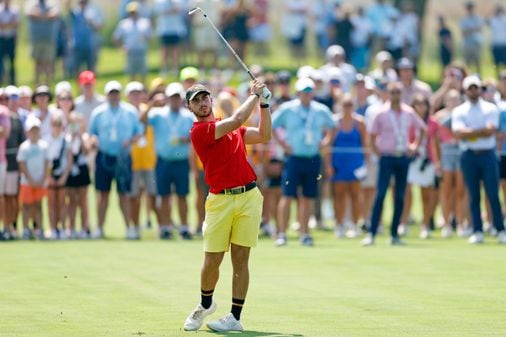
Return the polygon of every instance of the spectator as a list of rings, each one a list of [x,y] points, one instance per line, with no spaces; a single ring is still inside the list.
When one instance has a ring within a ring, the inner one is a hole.
[[[19,115],[24,124],[24,122],[28,114],[32,111],[33,97],[33,91],[30,87],[25,85],[26,86],[21,86],[18,88],[19,92]]]
[[[18,7],[11,4],[11,0],[4,0],[0,5],[0,85],[7,83],[12,85],[16,85],[16,75],[15,58],[16,44],[19,22],[20,20]],[[9,79],[6,78],[7,71],[6,70],[6,58],[9,62]]]
[[[219,39],[215,31],[209,28],[209,25],[206,18],[201,15],[193,15],[191,17],[193,24],[193,29],[192,31],[194,48],[197,53],[199,68],[206,69],[213,69],[218,67],[218,57],[217,57],[219,45]],[[217,22],[219,18],[220,0],[196,0],[192,3],[196,6],[200,8],[207,14],[207,18],[213,22]]]
[[[59,30],[59,18],[60,12],[58,6],[51,0],[43,0],[35,1],[27,2],[26,11],[28,18],[30,35],[30,39],[32,50],[32,56],[35,62],[35,68],[34,72],[35,76],[34,81],[36,84],[40,84],[43,77],[42,83],[51,83],[54,75],[54,66],[57,48],[57,38]]]
[[[17,219],[19,211],[18,197],[19,187],[19,167],[16,158],[18,150],[21,144],[25,139],[23,125],[18,113],[19,109],[19,92],[18,88],[11,86],[5,87],[5,93],[8,98],[7,104],[10,114],[10,131],[9,136],[6,141],[6,147],[7,151],[6,156],[7,165],[5,182],[4,197],[5,212],[4,215],[4,240],[17,239]]]
[[[351,38],[352,50],[350,59],[350,63],[360,72],[364,72],[369,68],[370,48],[370,41],[373,28],[371,23],[364,13],[363,7],[359,6],[356,11],[356,15],[353,15],[350,20],[352,25]]]
[[[99,8],[91,4],[89,0],[79,0],[78,5],[72,8],[70,0],[66,0],[66,7],[70,20],[71,42],[73,58],[72,63],[72,74],[75,76],[83,70],[96,71],[96,66],[101,43],[100,31],[104,25],[104,18]]]
[[[307,16],[309,9],[307,2],[302,0],[284,0],[284,14],[282,18],[281,27],[282,34],[288,41],[290,46],[291,54],[297,60],[303,61],[306,56],[305,49],[305,41],[307,26]]]
[[[414,96],[418,94],[422,95],[426,98],[430,98],[432,94],[432,90],[430,86],[426,83],[416,79],[414,69],[414,64],[407,58],[402,58],[398,64],[399,79],[403,86],[401,99],[403,103],[407,104],[412,103]]]
[[[174,226],[171,213],[170,198],[174,191],[177,196],[177,204],[181,223],[179,227],[180,234],[183,239],[191,239],[188,223],[188,215],[187,196],[189,192],[189,182],[190,164],[189,160],[190,150],[190,130],[193,124],[193,117],[183,105],[184,89],[180,83],[172,83],[167,87],[166,94],[168,101],[167,106],[151,109],[148,116],[142,117],[147,120],[147,124],[153,127],[154,131],[156,152],[157,156],[156,171],[157,193],[161,197],[160,216],[160,238],[165,239],[171,239]]]
[[[364,122],[361,116],[357,115],[354,111],[354,104],[351,95],[345,94],[341,100],[341,113],[335,117],[336,130],[331,141],[331,146],[326,163],[327,176],[330,177],[333,184],[334,206],[334,210],[336,217],[336,222],[335,235],[339,238],[346,236],[353,238],[358,235],[358,224],[361,215],[360,182],[365,177],[366,173],[364,151],[366,144],[366,130]],[[351,203],[351,218],[352,222],[347,232],[344,220],[345,220],[345,211],[349,199]]]
[[[370,104],[370,98],[373,92],[374,88],[374,84],[371,78],[368,77],[361,74],[357,74],[353,91],[353,95],[355,108],[355,112],[362,117],[365,116],[365,113]]]
[[[42,85],[37,87],[32,97],[32,100],[35,105],[34,109],[30,114],[37,118],[41,124],[39,128],[38,136],[42,139],[46,140],[50,137],[51,131],[51,117],[55,112],[55,108],[49,105],[53,97],[48,86],[46,85]]]
[[[482,17],[475,13],[475,3],[471,1],[466,3],[465,7],[466,9],[466,16],[460,20],[460,27],[463,38],[463,55],[467,66],[474,66],[477,73],[480,73],[481,65],[481,58],[480,58],[483,39],[482,30],[484,23]]]
[[[480,186],[482,181],[491,208],[494,226],[498,232],[497,241],[502,244],[506,244],[506,233],[504,229],[502,212],[498,194],[499,184],[499,173],[495,151],[496,143],[495,133],[499,126],[499,113],[495,105],[480,98],[481,88],[481,80],[475,76],[467,76],[462,83],[468,100],[455,108],[452,113],[452,130],[459,141],[459,146],[462,151],[461,162],[465,184],[469,193],[469,205],[473,226],[473,233],[469,238],[470,243],[475,244],[484,243],[483,228],[480,209]]]
[[[501,187],[503,195],[503,198],[506,197],[506,70],[502,70],[499,75],[498,91],[496,99],[496,103],[499,111],[499,129],[497,135],[498,146],[498,150],[500,157],[500,173]]]
[[[401,96],[402,84],[398,82],[388,83],[389,100],[375,117],[370,130],[370,143],[376,155],[380,157],[376,196],[371,217],[371,226],[368,234],[362,242],[364,246],[374,245],[375,238],[383,209],[383,204],[387,189],[390,183],[392,174],[395,180],[394,203],[394,209],[391,228],[391,245],[404,245],[398,235],[398,227],[402,213],[409,165],[411,159],[417,152],[425,133],[425,126],[422,119],[414,112],[412,108],[402,103]],[[408,136],[410,129],[420,130],[418,138],[411,142]]]
[[[6,184],[7,162],[6,154],[7,152],[6,143],[9,136],[11,127],[9,110],[7,104],[9,98],[6,94],[3,88],[0,94],[0,211],[2,214],[0,221],[4,221],[4,233],[8,228],[8,224],[7,220],[5,216],[6,212],[4,205],[4,193]],[[0,240],[4,238],[4,234],[0,232]]]
[[[134,1],[127,5],[128,17],[120,21],[113,34],[113,38],[116,44],[122,48],[127,55],[127,60],[126,71],[129,75],[131,80],[138,78],[141,82],[144,82],[147,72],[147,67],[146,60],[149,41],[152,33],[150,20],[139,15],[139,10],[140,6],[138,2]]]
[[[375,56],[376,68],[375,68],[367,74],[378,83],[384,80],[388,82],[397,81],[398,77],[396,70],[395,72],[392,56],[388,51],[383,50],[378,52]]]
[[[456,89],[452,89],[445,95],[444,108],[436,112],[434,118],[437,123],[437,130],[434,138],[439,146],[439,154],[442,173],[440,189],[440,194],[442,214],[444,222],[441,234],[444,238],[450,237],[452,233],[452,222],[457,225],[457,233],[461,236],[469,236],[466,222],[466,193],[462,173],[460,166],[460,152],[457,139],[453,135],[451,131],[452,117],[452,110],[461,103],[460,93]]]
[[[131,165],[130,148],[142,133],[143,129],[134,107],[121,101],[120,94],[122,88],[120,83],[116,81],[110,81],[105,86],[104,92],[107,96],[107,102],[97,107],[92,113],[89,125],[90,142],[98,151],[95,164],[95,186],[97,193],[98,227],[94,233],[94,238],[104,238],[104,228],[112,180],[115,180],[120,202],[120,207],[127,233],[130,221],[128,192],[129,194],[131,186]]]
[[[336,5],[336,13],[333,19],[331,32],[333,37],[331,40],[332,44],[340,45],[344,50],[344,55],[352,55],[351,33],[352,35],[353,25],[351,19],[351,8],[343,6],[341,10],[338,9],[342,6]]]
[[[280,105],[293,99],[294,98],[291,92],[291,88],[290,84],[291,78],[291,74],[285,70],[277,72],[276,77],[277,90],[273,90],[273,107],[272,111],[275,111]]]
[[[156,152],[155,154],[153,127],[148,126],[147,128],[144,122],[144,133],[132,146],[131,156],[132,158],[132,184],[130,193],[131,199],[131,216],[132,224],[127,233],[127,239],[135,240],[140,239],[140,218],[141,198],[144,191],[147,199],[147,214],[149,219],[150,210],[155,209],[157,187],[155,178]],[[145,90],[143,84],[139,82],[131,82],[126,85],[125,92],[129,103],[133,105],[137,110],[140,120],[143,113],[148,107],[144,102]]]
[[[421,144],[418,152],[409,166],[407,180],[408,185],[406,189],[405,200],[401,224],[398,229],[399,235],[406,235],[408,222],[412,204],[412,185],[420,187],[423,216],[420,229],[419,237],[422,239],[428,239],[431,235],[431,224],[436,207],[438,203],[438,192],[440,172],[440,163],[434,137],[437,127],[435,120],[429,116],[431,109],[429,99],[421,94],[414,94],[411,106],[427,126],[427,132],[421,140]],[[411,137],[418,137],[416,131]]]
[[[172,68],[171,73],[176,75],[179,70],[181,54],[181,46],[182,42],[188,33],[182,12],[182,0],[156,0],[154,4],[154,9],[153,13],[155,17],[156,26],[156,33],[160,40],[161,50],[161,75],[165,76],[169,69],[168,63],[170,58]]]
[[[350,64],[346,62],[346,55],[345,51],[343,47],[339,45],[332,45],[326,50],[327,63],[323,66],[320,69],[326,73],[329,73],[331,68],[339,68],[341,72],[342,76],[339,76],[341,81],[340,86],[344,93],[348,93],[351,89],[356,77],[356,71],[354,67]]]
[[[68,204],[69,227],[70,231],[69,237],[72,239],[79,238],[83,239],[90,238],[89,216],[88,203],[88,187],[91,182],[86,154],[89,150],[87,144],[88,136],[85,132],[85,124],[83,116],[73,110],[68,117],[69,148],[72,158],[72,164],[66,184]],[[81,223],[81,231],[78,233],[76,229],[76,213],[78,207],[80,211]]]
[[[221,28],[223,36],[228,41],[239,57],[243,60],[245,60],[247,43],[250,38],[247,23],[250,17],[251,13],[249,6],[245,0],[237,0],[228,5],[224,5],[221,15]],[[232,64],[240,65],[233,60],[232,59]],[[233,55],[230,56],[233,59]]]
[[[439,25],[439,29],[438,33],[439,37],[439,52],[440,58],[443,68],[449,65],[453,58],[454,52],[454,47],[453,36],[451,31],[449,27],[447,26],[445,16],[441,15],[438,17]]]
[[[82,115],[86,128],[90,120],[91,112],[100,105],[105,102],[105,97],[97,93],[95,89],[96,80],[95,73],[89,70],[87,70],[80,73],[78,78],[78,82],[82,95],[78,96],[75,100],[75,110]]]
[[[375,53],[386,48],[386,43],[387,39],[390,35],[391,31],[391,23],[390,21],[393,16],[397,15],[398,11],[389,3],[385,0],[375,0],[377,1],[366,9],[366,15],[370,22],[374,30],[372,36],[372,52]]]
[[[269,56],[269,49],[268,44],[272,37],[271,26],[268,16],[269,14],[269,2],[266,0],[254,0],[251,9],[250,17],[248,23],[250,40],[254,44],[253,49],[257,57],[265,57]]]
[[[182,69],[181,70],[179,76],[180,81],[185,89],[186,90],[190,87],[196,83],[200,76],[200,74],[199,70],[195,67],[191,66],[188,66]]]
[[[58,239],[65,240],[69,237],[66,228],[66,197],[67,193],[65,189],[66,182],[72,166],[72,155],[70,151],[68,141],[66,140],[64,128],[64,115],[59,111],[51,116],[51,135],[47,138],[48,146],[48,157],[50,169],[50,174],[48,180],[48,206],[51,231],[51,239],[54,240]]]
[[[490,26],[491,36],[492,53],[494,58],[494,62],[497,70],[497,74],[499,74],[500,68],[506,66],[506,36],[504,33],[506,30],[506,13],[504,9],[503,5],[498,4],[495,9],[494,14],[488,21],[488,25]]]
[[[397,30],[397,33],[402,32],[404,36],[404,40],[403,51],[402,56],[412,60],[416,63],[419,57],[420,51],[420,42],[419,40],[421,28],[420,24],[420,20],[417,13],[415,11],[414,4],[412,0],[406,0],[402,2],[402,12],[399,17],[398,23],[400,30]]]
[[[300,228],[300,243],[305,246],[313,246],[313,240],[309,232],[308,224],[311,208],[311,202],[318,194],[317,188],[321,165],[320,149],[323,138],[334,126],[330,110],[325,106],[313,100],[314,82],[307,78],[300,78],[295,85],[298,93],[298,98],[283,104],[273,115],[273,130],[283,128],[287,137],[283,140],[277,137],[277,132],[273,132],[273,136],[282,147],[287,157],[282,184],[283,194],[279,204],[277,221],[278,231],[278,237],[275,245],[282,246],[287,244],[286,233],[290,210],[290,206],[293,199],[297,199]],[[302,187],[302,196],[298,192],[298,187]]]
[[[36,237],[44,240],[42,209],[42,201],[47,194],[46,185],[46,178],[49,171],[48,150],[47,143],[40,138],[40,131],[41,123],[39,119],[33,115],[28,117],[25,125],[25,129],[27,136],[27,140],[22,143],[17,154],[17,159],[21,175],[19,200],[22,205],[23,233],[23,239],[27,240]],[[35,226],[34,231],[30,230],[29,225],[30,218],[33,221]]]

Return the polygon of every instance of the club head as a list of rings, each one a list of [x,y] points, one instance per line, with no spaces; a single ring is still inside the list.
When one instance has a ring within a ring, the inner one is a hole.
[[[199,11],[203,12],[201,8],[197,7],[196,7],[192,9],[188,12],[188,15],[192,15],[196,12]]]

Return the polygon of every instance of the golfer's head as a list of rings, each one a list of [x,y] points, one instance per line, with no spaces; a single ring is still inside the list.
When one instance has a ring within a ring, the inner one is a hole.
[[[212,99],[208,88],[201,84],[195,84],[190,87],[186,92],[185,98],[189,109],[191,111],[195,114],[197,118],[206,118],[212,114]]]

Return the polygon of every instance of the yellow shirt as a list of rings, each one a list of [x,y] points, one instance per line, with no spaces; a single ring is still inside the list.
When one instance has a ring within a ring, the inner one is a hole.
[[[146,131],[144,135],[132,146],[131,154],[132,164],[132,171],[150,170],[154,170],[156,163],[156,154],[154,142],[154,130],[152,126],[146,126]]]

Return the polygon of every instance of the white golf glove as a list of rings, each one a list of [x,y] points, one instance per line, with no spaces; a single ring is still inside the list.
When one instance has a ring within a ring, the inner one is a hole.
[[[272,98],[272,93],[266,88],[268,87],[264,87],[263,90],[263,91],[260,97],[260,103],[263,104],[269,104],[270,99]]]

